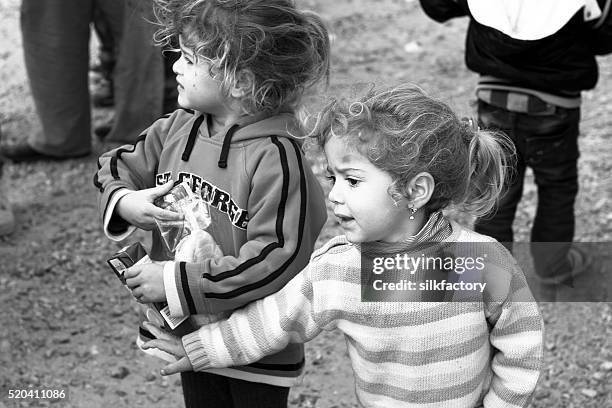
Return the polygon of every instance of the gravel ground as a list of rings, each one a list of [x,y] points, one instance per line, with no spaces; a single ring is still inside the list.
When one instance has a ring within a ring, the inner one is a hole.
[[[19,226],[13,235],[0,239],[0,327],[0,392],[0,408],[21,406],[122,407],[144,406],[155,407],[181,406],[180,380],[176,377],[160,378],[160,363],[139,353],[133,344],[137,320],[135,306],[127,292],[121,289],[103,261],[119,247],[102,236],[96,213],[96,195],[91,181],[95,170],[95,156],[66,162],[8,165],[6,169],[9,198],[15,209]],[[416,82],[432,94],[444,97],[463,115],[472,115],[473,88],[477,77],[465,69],[463,59],[464,20],[439,25],[426,19],[415,1],[381,0],[375,6],[364,0],[305,0],[298,3],[322,12],[333,29],[333,72],[327,94],[355,95],[369,83]],[[612,407],[612,303],[585,302],[581,303],[541,303],[546,325],[545,369],[531,406],[540,408],[567,407],[595,408]],[[612,235],[611,170],[612,147],[607,136],[611,127],[610,103],[612,96],[612,59],[601,59],[601,78],[597,90],[584,93],[580,171],[576,240],[599,243],[600,267],[583,280],[600,290],[598,299],[610,300],[609,240]],[[0,122],[6,138],[18,139],[40,130],[24,71],[18,22],[19,0],[0,0],[0,79],[1,83]],[[336,332],[328,332],[307,345],[307,370],[302,384],[291,389],[290,407],[356,407],[352,374],[342,337]],[[516,222],[516,239],[526,241],[535,206],[535,186],[529,177]],[[7,399],[8,389],[67,389],[68,400],[19,401]],[[338,226],[330,219],[320,238],[321,242],[338,233]],[[107,109],[93,112],[96,122],[106,120],[112,112]],[[314,170],[321,175],[321,157],[311,155]],[[107,148],[95,139],[95,155]],[[469,224],[469,219],[458,214],[459,219]]]

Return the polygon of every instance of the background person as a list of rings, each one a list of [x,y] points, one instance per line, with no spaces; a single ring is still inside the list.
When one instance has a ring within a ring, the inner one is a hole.
[[[513,141],[518,155],[510,183],[498,207],[490,214],[476,220],[475,230],[511,245],[513,238],[512,226],[518,204],[521,199],[526,168],[531,167],[538,190],[537,207],[531,234],[532,250],[536,274],[541,282],[554,285],[571,281],[572,277],[585,270],[589,263],[587,255],[577,247],[572,247],[575,225],[574,204],[578,189],[578,143],[581,99],[581,91],[593,88],[599,79],[596,55],[612,51],[612,36],[599,37],[594,27],[600,23],[597,19],[609,19],[593,1],[518,0],[421,0],[422,9],[434,20],[442,22],[455,17],[468,16],[470,20],[466,38],[465,57],[467,67],[480,75],[476,90],[479,122],[486,128],[503,130]]]

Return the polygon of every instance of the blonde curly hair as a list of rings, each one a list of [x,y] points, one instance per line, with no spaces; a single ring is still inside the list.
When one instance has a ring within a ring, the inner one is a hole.
[[[419,88],[410,83],[386,89],[372,89],[359,101],[333,100],[324,107],[321,112],[303,119],[307,134],[322,148],[331,137],[342,138],[349,149],[355,149],[377,167],[389,174],[393,182],[388,192],[395,201],[405,198],[409,200],[408,185],[417,174],[424,172],[431,174],[435,183],[434,191],[426,207],[429,211],[442,210],[451,204],[476,216],[485,215],[493,209],[502,192],[509,169],[515,154],[513,144],[504,134],[480,130],[472,121],[459,119],[447,104],[427,95]]]
[[[284,0],[155,0],[155,14],[161,27],[156,33],[155,39],[158,44],[176,46],[179,35],[184,45],[197,55],[211,60],[210,74],[221,81],[223,90],[229,97],[229,90],[241,79],[247,79],[248,87],[246,96],[242,99],[243,109],[250,114],[264,111],[271,112],[294,110],[299,103],[304,91],[329,75],[330,42],[327,28],[319,16],[313,12],[297,10],[292,1]]]

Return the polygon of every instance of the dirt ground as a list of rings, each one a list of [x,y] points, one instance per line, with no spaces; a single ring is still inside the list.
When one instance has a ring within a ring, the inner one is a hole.
[[[159,374],[160,362],[141,354],[133,345],[138,320],[129,294],[122,289],[104,262],[119,247],[102,235],[96,212],[96,192],[92,184],[96,156],[106,147],[95,139],[95,154],[88,158],[64,162],[6,165],[7,189],[0,190],[13,203],[19,225],[15,233],[0,240],[0,408],[23,406],[109,407],[156,407],[183,406],[178,375],[163,379]],[[333,31],[333,71],[327,94],[355,95],[369,83],[416,82],[431,93],[444,97],[463,115],[473,115],[472,101],[476,75],[466,70],[463,60],[463,41],[466,23],[460,20],[440,25],[425,18],[416,1],[304,0],[297,3],[317,10],[327,19]],[[601,302],[540,304],[546,325],[545,368],[531,406],[540,408],[567,407],[593,408],[612,407],[612,304]],[[584,93],[580,169],[580,191],[577,201],[577,241],[610,243],[612,235],[612,147],[609,134],[612,127],[612,59],[604,57],[601,61],[601,77],[597,90]],[[0,0],[0,123],[6,138],[19,139],[40,130],[25,75],[18,21],[19,0]],[[302,384],[291,389],[290,407],[356,407],[352,374],[341,335],[329,331],[307,345],[307,370]],[[529,179],[516,221],[516,239],[526,241],[534,211],[536,186]],[[69,397],[64,400],[9,400],[8,389],[65,389]],[[612,292],[609,261],[590,277],[603,292],[601,299],[609,299]],[[338,227],[330,217],[320,242],[338,233]],[[95,122],[105,119],[110,113],[109,109],[94,111]],[[321,157],[313,157],[314,169],[321,175]],[[605,249],[598,254],[607,261]]]

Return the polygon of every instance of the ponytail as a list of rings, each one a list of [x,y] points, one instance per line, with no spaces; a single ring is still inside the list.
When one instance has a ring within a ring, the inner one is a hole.
[[[465,194],[462,201],[463,208],[470,213],[478,217],[485,215],[493,210],[503,192],[510,175],[512,163],[515,159],[515,149],[511,140],[503,133],[482,130],[475,128],[470,118],[468,125],[463,127],[464,139],[468,141],[468,176]]]

